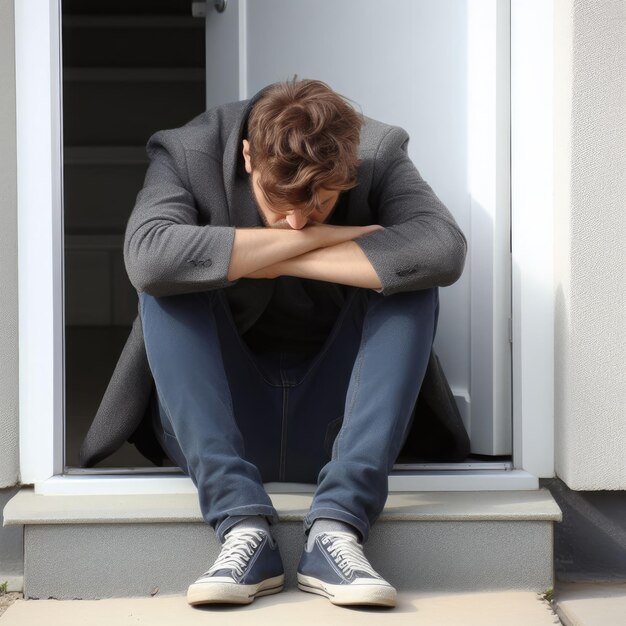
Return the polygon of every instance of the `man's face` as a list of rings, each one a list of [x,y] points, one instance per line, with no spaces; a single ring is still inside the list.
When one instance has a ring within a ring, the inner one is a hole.
[[[249,146],[248,141],[243,139],[243,152],[246,170],[249,175],[248,179],[251,191],[261,218],[266,227],[277,228],[287,228],[300,229],[314,222],[325,222],[330,216],[337,203],[340,193],[336,191],[324,189],[320,190],[322,206],[320,210],[314,210],[307,215],[303,205],[277,206],[270,205],[266,200],[258,184],[258,172],[252,170],[249,155]]]

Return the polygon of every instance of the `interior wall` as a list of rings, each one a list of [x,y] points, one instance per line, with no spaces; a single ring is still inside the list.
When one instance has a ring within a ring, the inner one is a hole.
[[[192,16],[191,3],[170,0],[62,0],[64,268],[65,360],[65,467],[79,467],[79,448],[98,410],[138,311],[138,296],[125,271],[122,251],[125,227],[143,181],[149,161],[144,147],[150,135],[161,129],[178,127],[205,110],[205,68],[204,20]],[[119,449],[96,465],[97,468],[137,468],[154,466],[130,443],[125,441]]]

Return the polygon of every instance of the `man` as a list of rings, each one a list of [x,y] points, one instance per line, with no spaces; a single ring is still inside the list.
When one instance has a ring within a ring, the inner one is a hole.
[[[273,480],[318,483],[311,507],[304,520],[304,545],[297,571],[299,589],[328,597],[335,604],[396,605],[396,589],[374,570],[362,551],[371,527],[383,509],[388,493],[388,476],[406,438],[435,335],[439,310],[438,287],[454,283],[462,273],[468,244],[455,219],[422,178],[407,154],[408,135],[403,129],[365,117],[322,81],[295,80],[266,86],[248,101],[218,106],[180,128],[157,132],[148,140],[149,169],[126,228],[123,255],[130,280],[137,290],[146,352],[157,390],[153,410],[155,432],[165,450],[197,486],[203,518],[214,528],[222,546],[218,559],[187,590],[190,605],[216,602],[242,603],[283,590],[284,568],[271,528],[279,518],[262,484]],[[208,179],[210,192],[201,196],[196,192]]]

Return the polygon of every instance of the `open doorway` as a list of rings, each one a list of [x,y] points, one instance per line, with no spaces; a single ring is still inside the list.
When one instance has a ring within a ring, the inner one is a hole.
[[[99,137],[82,138],[85,143],[82,155],[86,160],[96,145],[100,153],[93,157],[94,164],[109,156],[108,168],[118,163],[120,148],[127,147],[124,171],[129,175],[133,167],[135,179],[129,180],[124,204],[114,204],[119,213],[116,229],[111,232],[108,252],[105,244],[96,245],[95,232],[104,238],[108,223],[103,226],[93,214],[75,213],[84,218],[84,228],[73,233],[66,227],[66,309],[80,310],[85,307],[89,293],[94,304],[91,314],[96,321],[90,324],[108,328],[113,338],[103,338],[101,347],[76,334],[75,345],[87,351],[82,363],[74,354],[74,363],[78,372],[90,367],[93,371],[92,386],[88,387],[70,378],[71,343],[67,341],[67,389],[82,387],[82,394],[77,392],[73,399],[79,404],[75,414],[84,416],[73,421],[79,427],[73,446],[70,442],[71,398],[67,397],[68,426],[66,467],[76,463],[76,456],[73,462],[70,453],[76,455],[78,447],[97,408],[137,311],[137,297],[126,276],[121,253],[124,225],[131,210],[135,196],[141,187],[141,175],[147,164],[144,148],[146,139],[157,129],[177,127],[189,120],[215,98],[220,102],[233,100],[255,91],[259,86],[277,78],[276,72],[288,69],[279,65],[287,59],[303,68],[309,68],[309,75],[320,75],[337,66],[340,60],[347,65],[333,83],[344,93],[352,94],[366,106],[367,111],[379,119],[397,123],[410,130],[410,135],[419,140],[411,142],[415,149],[415,160],[435,187],[450,197],[450,206],[454,206],[460,221],[466,223],[465,231],[486,245],[474,246],[484,258],[474,266],[481,271],[475,271],[452,289],[445,291],[449,300],[444,310],[446,332],[440,334],[437,350],[445,359],[445,370],[452,375],[454,397],[461,410],[465,424],[471,431],[474,455],[466,462],[474,469],[477,460],[488,471],[510,468],[511,431],[509,394],[510,390],[510,336],[508,342],[500,331],[501,327],[511,322],[507,280],[496,280],[499,275],[509,276],[509,251],[500,244],[509,237],[507,203],[490,196],[478,197],[466,192],[469,184],[479,180],[498,182],[499,188],[506,189],[508,184],[508,174],[503,167],[496,171],[490,167],[491,161],[485,159],[476,139],[482,136],[481,123],[489,130],[493,130],[487,118],[477,120],[472,111],[485,110],[485,102],[506,121],[508,113],[508,81],[502,78],[507,73],[493,75],[494,91],[485,96],[482,91],[468,88],[473,66],[468,68],[468,57],[479,68],[491,67],[492,56],[479,57],[468,52],[475,49],[480,29],[469,30],[470,21],[463,11],[441,9],[435,4],[421,7],[424,14],[414,13],[411,5],[404,6],[409,27],[414,34],[428,24],[438,28],[456,43],[454,56],[440,55],[428,62],[428,74],[419,74],[423,93],[430,82],[438,85],[445,76],[445,90],[437,92],[437,101],[455,102],[455,107],[445,113],[445,122],[435,126],[428,122],[440,116],[440,107],[413,95],[413,82],[395,81],[383,95],[349,65],[347,55],[338,55],[332,62],[322,57],[315,41],[298,49],[301,58],[294,60],[288,53],[289,47],[296,49],[285,37],[278,37],[277,29],[283,34],[289,32],[283,22],[288,18],[274,5],[274,19],[262,21],[258,6],[231,2],[231,13],[207,13],[207,20],[195,20],[198,35],[202,45],[202,29],[206,26],[206,48],[197,55],[198,62],[185,68],[177,50],[173,61],[168,53],[177,46],[160,46],[156,56],[149,52],[156,45],[172,41],[171,32],[182,27],[176,13],[168,13],[164,3],[146,5],[137,2],[116,7],[114,3],[107,3],[104,13],[81,14],[82,3],[67,3],[67,7],[77,5],[80,11],[73,15],[64,10],[64,44],[72,42],[71,25],[105,34],[99,48],[105,48],[115,39],[116,59],[104,61],[96,54],[75,54],[81,61],[72,66],[64,52],[63,64],[66,69],[65,90],[66,99],[71,86],[77,94],[81,86],[80,77],[99,88],[107,81],[106,89],[120,89],[117,101],[111,99],[111,92],[100,92],[95,88],[85,89],[80,105],[74,107],[81,115],[85,115],[83,103],[87,103],[97,113],[89,118],[90,125],[98,127],[99,118],[114,112],[117,124]],[[122,448],[99,464],[98,467],[146,467],[146,459],[132,446],[125,443]],[[497,12],[498,20],[488,32],[498,47],[492,50],[501,52],[508,44],[508,12],[501,10]],[[132,58],[130,51],[140,37],[129,35],[127,30],[138,26],[150,29],[149,39],[143,41],[138,59],[129,67],[123,65],[122,60]],[[397,54],[396,58],[407,59],[403,64],[395,63],[396,71],[404,72],[408,68],[419,70],[426,55],[414,54]],[[493,144],[495,162],[504,162],[508,156],[507,134],[499,132],[497,144]],[[191,105],[192,97],[183,95],[184,85],[206,86],[208,81],[211,86],[211,94],[206,93],[205,100],[201,100],[200,89],[196,91],[198,101]],[[445,153],[456,155],[452,169],[446,166],[444,160],[432,157],[446,144],[450,147]],[[87,63],[90,58],[100,73],[99,78],[91,80],[89,73],[81,72],[80,62]],[[108,176],[100,178],[100,184],[106,186],[106,192],[119,193],[110,182],[116,180],[110,168]],[[236,42],[237,54],[224,54],[223,44],[226,39]],[[135,88],[141,93],[135,94],[139,102],[147,97],[149,102],[128,111]],[[76,127],[77,114],[68,119],[71,107],[66,104],[64,108],[64,121]],[[105,32],[124,24],[126,39]],[[169,81],[176,81],[168,92],[175,95],[173,102],[162,97]],[[92,267],[109,267],[108,273],[100,271],[98,284],[93,278],[96,271]],[[508,56],[500,53],[497,57],[502,67],[508,68]],[[471,181],[466,180],[467,163],[473,163],[473,177]],[[82,148],[80,136],[72,147],[77,157]],[[75,276],[82,277],[82,281],[73,279],[70,269],[70,254],[73,258]],[[84,37],[82,45],[88,49],[96,37]],[[86,168],[86,161],[76,157],[76,169]],[[112,204],[108,199],[101,210],[108,216]],[[453,14],[457,19],[454,32],[450,32],[450,18]],[[497,352],[482,348],[490,345],[497,338]],[[70,172],[66,166],[65,179],[67,199]],[[390,104],[389,94],[397,94],[397,107]],[[257,64],[242,68],[241,57]],[[73,304],[69,283],[73,281],[76,286]],[[69,156],[68,133],[66,128],[65,136],[66,156]],[[171,3],[170,10],[181,11],[180,3]],[[496,223],[498,232],[503,236],[496,240],[492,223]],[[418,38],[426,48],[433,43],[424,38]],[[79,38],[74,37],[75,49],[80,51]],[[404,22],[397,14],[391,23]],[[135,137],[130,144],[123,132]],[[120,284],[125,284],[126,295],[120,293]],[[72,322],[69,313],[65,323],[68,328]],[[375,66],[373,61],[367,65],[372,73]],[[90,325],[74,323],[75,329]],[[393,30],[380,30],[390,37]],[[183,113],[180,106],[183,100],[187,107]],[[293,5],[280,4],[282,11]],[[426,470],[433,469],[429,465],[416,468]],[[187,14],[184,19],[194,22],[194,18]],[[241,24],[254,25],[254,28],[242,28]],[[73,250],[69,244],[71,235],[75,246]],[[469,315],[479,309],[485,314]],[[443,179],[437,169],[446,170]],[[94,354],[98,354],[99,362],[94,364]],[[186,8],[191,12],[191,3],[184,3]],[[284,48],[283,53],[277,56],[280,45]],[[458,464],[458,470],[468,469],[462,464]],[[468,143],[459,142],[460,138],[468,138]],[[95,196],[97,185],[89,191]],[[482,294],[480,298],[470,297],[478,293]],[[121,81],[126,85],[113,87]],[[474,375],[469,377],[470,365]],[[430,128],[442,129],[433,133]],[[73,76],[77,85],[70,83]],[[108,291],[102,290],[102,286],[108,286]],[[359,19],[368,18],[364,13]],[[134,126],[132,120],[139,120]],[[474,170],[480,170],[479,177]],[[91,128],[88,134],[94,135]],[[90,350],[95,346],[98,351]],[[144,7],[141,14],[139,7]]]
[[[144,144],[155,130],[179,126],[205,108],[205,41],[204,20],[192,16],[192,3],[178,0],[62,0],[63,155],[65,302],[65,467],[79,467],[79,448],[97,410],[137,313],[137,293],[128,279],[123,262],[122,246],[126,223],[142,184],[148,162]],[[97,467],[147,467],[153,465],[128,441],[119,450],[99,463]]]

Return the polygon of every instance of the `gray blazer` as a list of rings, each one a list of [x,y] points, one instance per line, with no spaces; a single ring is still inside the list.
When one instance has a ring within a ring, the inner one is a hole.
[[[123,249],[126,272],[136,290],[160,296],[228,287],[230,296],[251,304],[242,308],[237,327],[249,328],[260,314],[271,296],[270,281],[242,278],[230,282],[227,276],[236,227],[264,226],[250,193],[242,155],[242,139],[246,137],[248,112],[267,86],[249,99],[216,106],[196,116],[182,127],[158,131],[149,138],[146,148],[150,163],[126,227]],[[452,284],[463,274],[468,242],[449,210],[420,175],[407,153],[409,137],[405,129],[364,116],[359,149],[358,185],[347,193],[346,225],[382,224],[385,228],[354,239],[372,264],[381,282],[383,295]],[[147,458],[157,465],[167,464],[168,458],[156,439],[150,422],[155,390],[145,351],[140,316],[137,315],[97,412],[80,448],[80,466],[91,467],[117,450],[127,440]],[[469,453],[469,439],[437,355],[432,351],[414,411],[413,424],[401,454],[423,461],[462,461]]]

